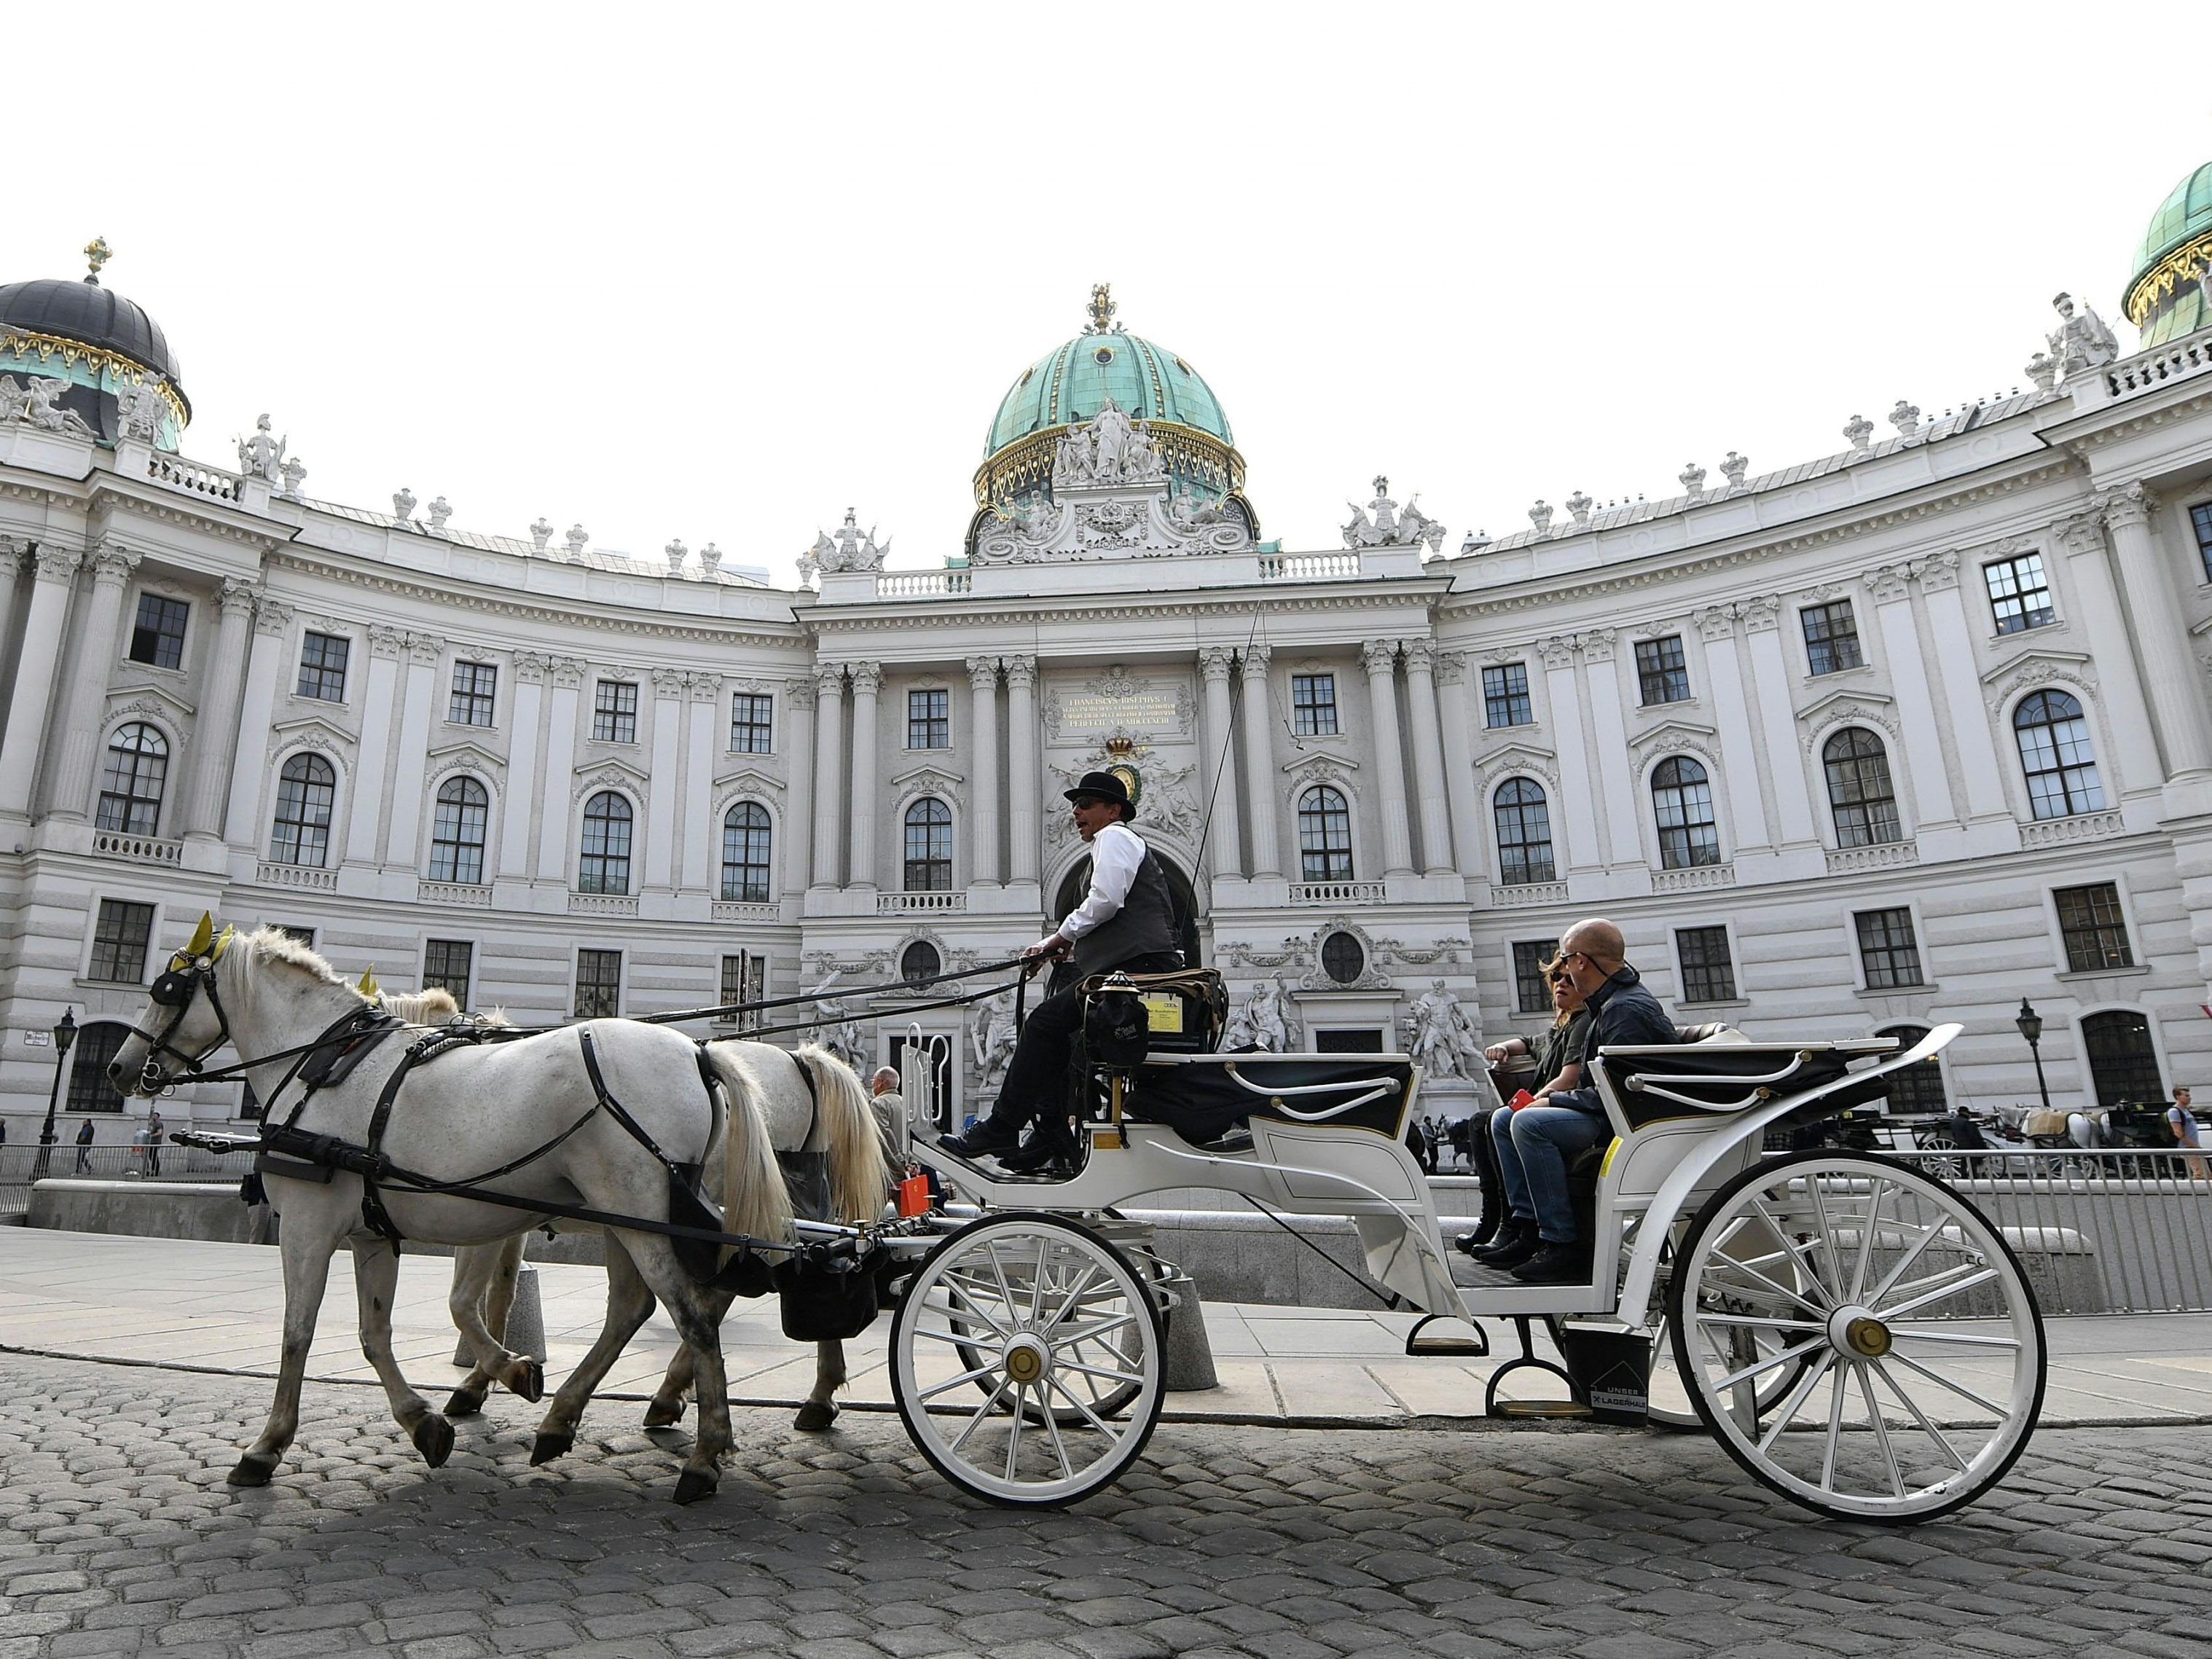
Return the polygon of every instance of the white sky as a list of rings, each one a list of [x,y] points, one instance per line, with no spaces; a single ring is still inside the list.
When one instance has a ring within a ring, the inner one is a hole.
[[[1378,470],[1449,529],[1522,530],[1532,500],[1676,495],[1679,470],[1741,449],[1756,473],[1844,447],[1838,428],[1907,397],[1929,413],[2024,381],[2061,287],[2090,300],[2132,349],[2118,297],[2149,213],[2212,146],[2212,111],[2173,93],[2173,63],[2141,60],[2127,15],[2014,4],[1617,6],[1140,6],[485,7],[238,8],[102,6],[97,27],[62,8],[10,20],[11,59],[76,65],[17,140],[0,280],[81,274],[80,246],[98,232],[117,249],[106,278],[165,326],[197,414],[185,453],[221,464],[264,409],[309,468],[308,495],[386,510],[396,488],[451,499],[458,527],[520,535],[539,513],[605,547],[653,556],[672,535],[790,579],[793,559],[849,505],[894,540],[894,566],[935,565],[958,548],[988,420],[1020,370],[1077,331],[1091,283],[1111,281],[1123,322],[1197,367],[1229,410],[1265,534],[1322,548]]]

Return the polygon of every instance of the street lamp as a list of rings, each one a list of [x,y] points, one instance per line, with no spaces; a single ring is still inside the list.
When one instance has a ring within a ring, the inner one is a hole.
[[[2015,1021],[2016,1026],[2030,1048],[2035,1068],[2042,1104],[2045,1110],[2051,1110],[2051,1102],[2046,1081],[2039,1054],[2039,1042],[2044,1021],[2024,996]]]
[[[49,1170],[52,1149],[57,1139],[55,1121],[60,1085],[66,1064],[66,1058],[77,1034],[72,1012],[66,1008],[60,1021],[52,1030],[57,1057],[50,1092],[49,1103],[40,1138],[40,1149],[33,1177],[33,1182],[46,1178]]]

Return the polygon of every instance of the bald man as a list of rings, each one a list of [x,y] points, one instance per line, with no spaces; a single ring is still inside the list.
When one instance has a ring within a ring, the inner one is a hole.
[[[1576,1154],[1611,1137],[1599,1091],[1593,1086],[1560,1091],[1517,1112],[1501,1108],[1492,1115],[1492,1127],[1510,1213],[1496,1243],[1474,1253],[1476,1260],[1530,1284],[1577,1284],[1590,1282],[1593,1242],[1580,1237],[1566,1179],[1567,1164]],[[1672,1043],[1678,1040],[1673,1023],[1625,957],[1625,944],[1619,927],[1602,918],[1578,921],[1560,938],[1559,970],[1569,975],[1595,1017],[1588,1046]]]

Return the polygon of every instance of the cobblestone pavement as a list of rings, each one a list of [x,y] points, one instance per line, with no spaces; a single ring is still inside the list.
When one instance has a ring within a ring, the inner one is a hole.
[[[1001,1659],[1194,1654],[1313,1659],[1344,1653],[1463,1655],[1558,1652],[1587,1659],[1850,1655],[2212,1654],[2203,1591],[2212,1547],[2212,1428],[2045,1431],[2002,1490],[1965,1514],[1908,1531],[1816,1522],[1750,1484],[1704,1438],[1593,1431],[1292,1431],[1170,1424],[1118,1490],[1057,1515],[998,1510],[959,1498],[907,1444],[895,1419],[848,1412],[830,1437],[799,1436],[781,1413],[738,1412],[738,1448],[717,1498],[686,1510],[669,1503],[679,1436],[632,1432],[634,1406],[595,1408],[572,1455],[544,1471],[525,1462],[535,1407],[498,1395],[441,1472],[420,1465],[369,1389],[310,1386],[300,1444],[270,1489],[234,1492],[222,1479],[266,1407],[263,1384],[139,1367],[10,1357],[0,1404],[0,1659],[96,1655],[261,1659],[391,1650],[412,1659],[514,1654],[625,1659],[763,1651],[823,1659],[971,1653]]]

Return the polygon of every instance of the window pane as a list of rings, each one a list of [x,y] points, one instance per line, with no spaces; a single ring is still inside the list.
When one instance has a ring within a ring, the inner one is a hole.
[[[1299,735],[1333,735],[1339,732],[1334,674],[1294,674],[1291,678],[1293,729]]]
[[[2033,817],[2042,820],[2103,810],[2106,805],[2081,704],[2069,693],[2041,690],[2022,700],[2014,713],[2015,732]]]
[[[1356,937],[1341,930],[1330,933],[1323,941],[1320,955],[1324,973],[1334,983],[1352,984],[1358,981],[1365,972],[1365,957],[1364,949]]]
[[[313,755],[297,755],[287,762],[281,771],[277,801],[272,831],[270,858],[272,862],[320,868],[326,863],[336,777],[329,763]]]
[[[1545,790],[1531,779],[1510,779],[1499,787],[1493,795],[1493,812],[1499,851],[1502,881],[1508,884],[1548,882],[1556,878]]]
[[[773,699],[768,695],[738,693],[733,696],[730,747],[732,752],[760,753],[771,752]]]
[[[1552,1012],[1553,1006],[1548,986],[1543,973],[1543,964],[1550,960],[1555,949],[1555,942],[1549,939],[1513,942],[1512,948],[1517,1012],[1527,1014]]]
[[[622,895],[629,893],[633,812],[629,799],[611,791],[592,796],[585,811],[578,887],[580,892]]]
[[[472,778],[452,778],[441,787],[435,801],[429,877],[433,880],[469,884],[482,884],[489,802],[488,792]]]
[[[1683,1001],[1693,1003],[1734,1000],[1737,994],[1726,927],[1714,927],[1676,930],[1677,950],[1683,977]]]
[[[2193,505],[2190,509],[2191,520],[2206,579],[2212,581],[2212,501]]]
[[[1704,768],[1694,761],[1675,757],[1661,763],[1654,770],[1651,787],[1663,868],[1677,868],[1719,864],[1720,851],[1710,787]]]
[[[304,635],[296,688],[297,695],[321,700],[343,702],[350,641],[343,637],[310,631]]]
[[[1885,750],[1879,739],[1863,728],[1849,728],[1832,736],[1823,746],[1824,769],[1839,847],[1849,848],[1899,842],[1903,836]]]
[[[489,727],[492,726],[497,677],[495,665],[458,661],[454,665],[448,714],[448,722]]]
[[[2164,1100],[2166,1093],[2146,1016],[2131,1011],[2109,1011],[2089,1015],[2081,1021],[2082,1037],[2099,1108],[2107,1108],[2124,1103],[2143,1103]]]
[[[1801,616],[1811,673],[1819,675],[1861,665],[1863,659],[1851,605],[1847,599],[1802,609]]]
[[[1348,803],[1340,791],[1321,786],[1309,790],[1299,799],[1298,823],[1302,881],[1309,884],[1350,881],[1354,878]]]
[[[123,1097],[108,1080],[107,1069],[130,1034],[127,1026],[118,1024],[102,1023],[86,1025],[80,1031],[66,1062],[70,1068],[65,1109],[69,1112],[122,1112],[126,1105]]]
[[[128,656],[131,660],[166,668],[179,668],[189,608],[184,602],[150,593],[141,594]]]
[[[1646,705],[1686,701],[1690,696],[1681,635],[1671,635],[1658,639],[1636,641],[1635,647],[1641,702]]]
[[[942,690],[916,690],[908,692],[908,749],[941,749],[949,748],[949,691]]]
[[[154,917],[152,904],[116,900],[102,900],[98,909],[88,978],[113,982],[143,983],[147,949]]]
[[[1857,913],[1854,919],[1868,988],[1876,989],[1917,986],[1924,983],[1910,908],[1901,907]]]
[[[909,807],[904,817],[903,886],[908,891],[950,890],[952,886],[952,842],[951,816],[949,807],[935,798],[924,798]]]
[[[577,963],[574,1012],[578,1018],[615,1018],[619,1012],[622,953],[617,951],[580,950]]]
[[[1482,669],[1486,724],[1489,728],[1505,727],[1534,723],[1526,665],[1516,663]]]
[[[2003,635],[2049,623],[2056,619],[2039,553],[2027,553],[2011,559],[1991,562],[1984,567],[1985,583],[1990,599],[1996,633]]]
[[[1890,1111],[1899,1115],[1943,1114],[1948,1107],[1940,1062],[1933,1058],[1889,1074],[1886,1079]],[[1928,1027],[1904,1024],[1879,1029],[1874,1035],[1898,1038],[1901,1048],[1910,1048],[1927,1035]]]
[[[592,738],[595,742],[631,743],[636,741],[636,718],[638,687],[635,683],[600,681],[595,690]]]
[[[451,994],[465,1012],[469,1006],[473,946],[471,941],[434,939],[426,940],[422,986],[424,989],[444,989]]]
[[[2082,972],[2133,967],[2132,953],[2116,883],[2106,883],[2056,890],[2055,894],[2069,971]]]
[[[758,803],[741,802],[731,806],[724,820],[721,896],[726,901],[767,902],[770,898],[771,834],[768,811]]]
[[[110,739],[95,814],[96,829],[149,836],[155,835],[165,784],[167,751],[166,741],[155,728],[140,722],[122,726]]]

